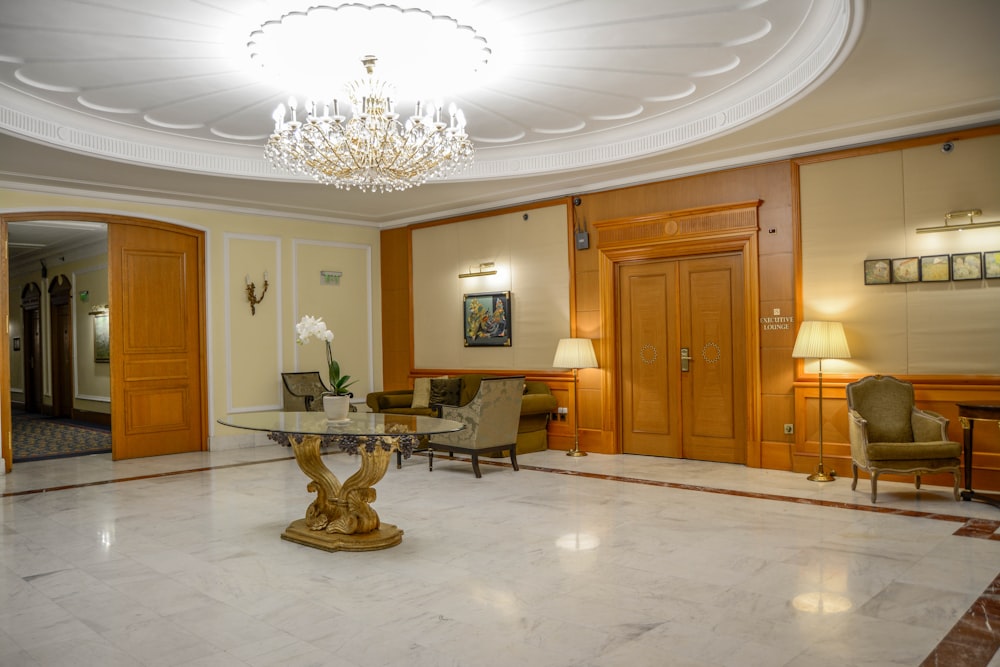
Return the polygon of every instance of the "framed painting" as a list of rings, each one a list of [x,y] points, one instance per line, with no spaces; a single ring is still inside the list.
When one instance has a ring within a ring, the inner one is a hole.
[[[864,262],[864,281],[865,285],[869,285],[890,284],[890,259],[871,259]]]
[[[925,256],[920,258],[920,278],[921,282],[945,282],[950,280],[950,260],[948,255],[936,255],[934,256]]]
[[[984,277],[988,279],[995,278],[1000,278],[1000,250],[996,251],[990,251],[983,253],[983,259]]]
[[[965,280],[977,280],[983,277],[982,253],[970,253],[952,254],[952,279],[956,281]]]
[[[906,258],[894,258],[891,260],[892,264],[892,283],[911,283],[919,281],[920,277],[920,265],[919,258],[915,257],[910,257]]]
[[[93,317],[94,351],[94,363],[110,363],[109,324],[108,313],[105,311],[98,313],[90,313]]]
[[[511,292],[490,292],[463,295],[463,315],[464,341],[465,347],[486,346],[512,346],[511,313]]]

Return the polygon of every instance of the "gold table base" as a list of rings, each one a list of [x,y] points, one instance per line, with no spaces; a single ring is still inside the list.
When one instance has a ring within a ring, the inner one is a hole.
[[[392,452],[397,449],[396,439],[391,436],[370,436],[380,440],[369,452],[365,446],[359,447],[360,469],[342,484],[323,462],[320,450],[322,438],[318,435],[303,435],[298,437],[289,435],[288,439],[300,468],[312,481],[307,486],[308,490],[316,493],[316,498],[307,508],[305,518],[292,522],[281,535],[282,539],[328,551],[370,551],[388,548],[399,544],[402,540],[403,531],[394,525],[381,523],[377,513],[370,505],[377,498],[373,486],[385,475]]]

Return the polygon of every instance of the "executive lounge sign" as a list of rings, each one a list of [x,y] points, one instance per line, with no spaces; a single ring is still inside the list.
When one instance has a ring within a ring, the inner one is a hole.
[[[774,309],[771,317],[761,317],[760,320],[762,331],[784,331],[791,330],[794,323],[794,316],[781,316],[781,309]]]

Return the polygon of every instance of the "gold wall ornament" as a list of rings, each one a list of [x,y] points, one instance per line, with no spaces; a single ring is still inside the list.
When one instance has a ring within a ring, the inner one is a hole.
[[[251,281],[248,273],[245,278],[246,286],[247,298],[250,304],[251,312],[252,316],[255,315],[257,305],[262,302],[269,286],[268,279],[268,273],[266,270],[263,275],[263,289],[259,297],[256,294],[256,285]]]

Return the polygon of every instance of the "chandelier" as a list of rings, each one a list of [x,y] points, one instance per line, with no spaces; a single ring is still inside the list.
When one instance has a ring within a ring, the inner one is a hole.
[[[356,188],[365,192],[393,192],[420,185],[430,179],[445,178],[470,165],[475,153],[463,112],[453,104],[445,110],[443,103],[424,101],[436,98],[442,86],[467,85],[492,53],[476,30],[451,18],[417,8],[354,2],[335,6],[319,5],[265,23],[250,35],[251,57],[287,89],[297,90],[313,98],[302,105],[293,97],[273,111],[274,129],[264,149],[266,159],[277,167],[343,189]],[[361,59],[366,75],[346,84],[340,99],[328,83],[353,78],[341,68],[367,52]],[[375,76],[376,61],[381,73],[408,86],[401,96],[385,79]]]
[[[275,127],[265,147],[265,157],[276,166],[291,172],[308,175],[320,182],[340,188],[383,192],[398,191],[422,184],[430,178],[443,178],[470,164],[474,155],[474,147],[467,133],[464,113],[454,105],[450,105],[448,123],[443,120],[442,107],[416,102],[413,114],[401,123],[388,84],[374,77],[375,56],[367,56],[361,60],[367,72],[366,78],[347,84],[347,96],[353,108],[352,118],[342,115],[338,98],[320,108],[312,101],[306,103],[303,120],[299,122],[296,99],[289,98],[287,116],[285,105],[279,105],[274,113]]]

